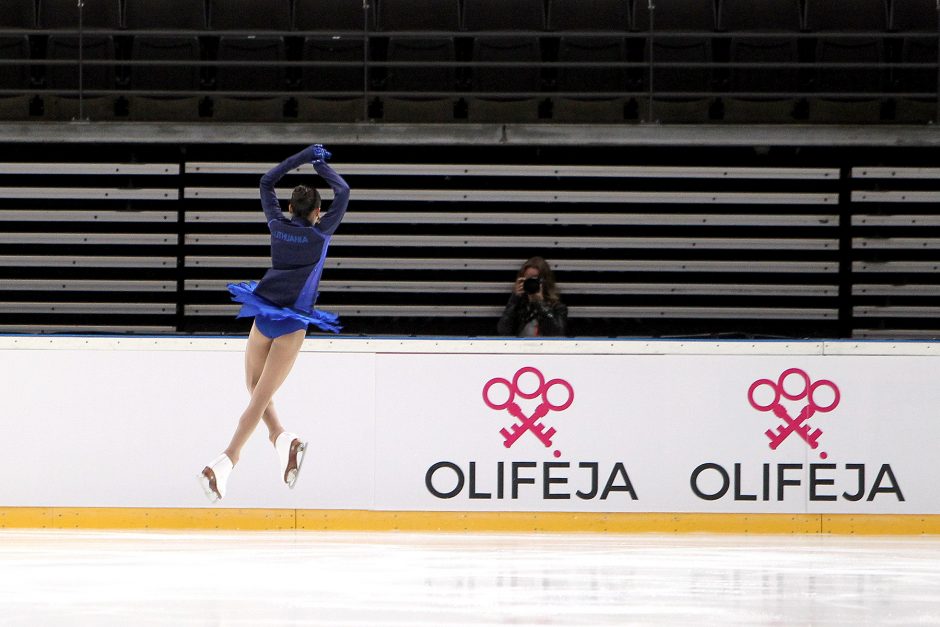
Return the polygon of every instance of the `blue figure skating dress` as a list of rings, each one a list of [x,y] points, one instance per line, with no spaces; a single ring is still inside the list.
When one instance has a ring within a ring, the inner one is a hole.
[[[259,282],[232,283],[227,285],[233,300],[243,305],[237,317],[254,317],[256,326],[267,337],[272,338],[305,328],[310,324],[327,331],[338,332],[341,328],[336,314],[314,309],[318,293],[318,287],[330,240],[345,214],[350,194],[348,184],[324,161],[319,159],[312,146],[286,160],[268,172],[261,180],[261,201],[271,234],[271,248],[272,266]],[[328,212],[322,215],[317,225],[296,216],[289,219],[284,216],[275,190],[276,184],[286,173],[306,163],[312,163],[317,172],[333,188],[334,198]]]
[[[234,283],[227,285],[233,300],[243,305],[236,317],[254,317],[259,328],[266,336],[272,338],[304,328],[312,324],[325,331],[339,332],[342,328],[337,315],[331,312],[315,309],[306,311],[280,306],[255,293],[259,282],[250,282]]]

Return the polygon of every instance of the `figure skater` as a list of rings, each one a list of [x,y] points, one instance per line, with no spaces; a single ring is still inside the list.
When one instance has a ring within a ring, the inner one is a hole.
[[[340,330],[337,315],[313,309],[329,243],[345,214],[350,192],[348,185],[325,161],[333,156],[318,143],[287,159],[264,175],[260,184],[261,201],[271,235],[272,266],[259,282],[228,284],[233,300],[243,304],[237,317],[254,317],[245,352],[246,382],[251,398],[239,421],[231,441],[226,450],[206,466],[198,478],[211,503],[224,498],[228,479],[244,445],[261,420],[265,422],[280,463],[280,475],[289,488],[294,488],[308,444],[298,436],[283,429],[271,399],[289,373],[301,348],[309,324],[334,332]],[[332,188],[335,197],[327,213],[320,214],[321,197],[316,189],[302,185],[293,190],[289,206],[290,218],[284,217],[274,186],[284,175],[305,163],[311,163],[317,172]]]

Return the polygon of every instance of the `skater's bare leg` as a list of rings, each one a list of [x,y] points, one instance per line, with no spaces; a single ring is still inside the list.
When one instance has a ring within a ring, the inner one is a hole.
[[[250,394],[253,392],[260,378],[271,347],[274,341],[264,335],[253,325],[249,335],[248,345],[245,354],[245,364],[246,386]],[[278,435],[285,430],[281,424],[272,400],[264,411],[262,419],[269,431],[269,439],[273,445]]]
[[[252,392],[251,398],[239,421],[231,442],[225,452],[234,464],[238,461],[241,450],[260,421],[274,394],[284,381],[292,368],[306,335],[306,331],[302,329],[277,338],[272,341],[259,378]]]

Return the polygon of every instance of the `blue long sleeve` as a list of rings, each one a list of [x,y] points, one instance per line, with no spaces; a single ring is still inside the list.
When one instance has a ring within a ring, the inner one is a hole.
[[[260,194],[263,209],[269,225],[271,221],[283,219],[283,213],[276,193],[275,186],[284,175],[306,163],[310,163],[315,159],[313,145],[288,158],[267,172],[262,178],[260,184]]]
[[[312,164],[317,172],[332,188],[334,195],[329,211],[322,215],[317,228],[327,235],[331,235],[336,231],[346,212],[350,195],[350,188],[343,178],[337,173],[324,161],[317,161]]]

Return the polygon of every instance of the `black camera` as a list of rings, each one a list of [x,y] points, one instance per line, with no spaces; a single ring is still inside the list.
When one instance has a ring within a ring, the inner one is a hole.
[[[532,277],[524,280],[523,283],[523,291],[528,294],[535,294],[539,292],[541,287],[541,279],[537,277]]]

